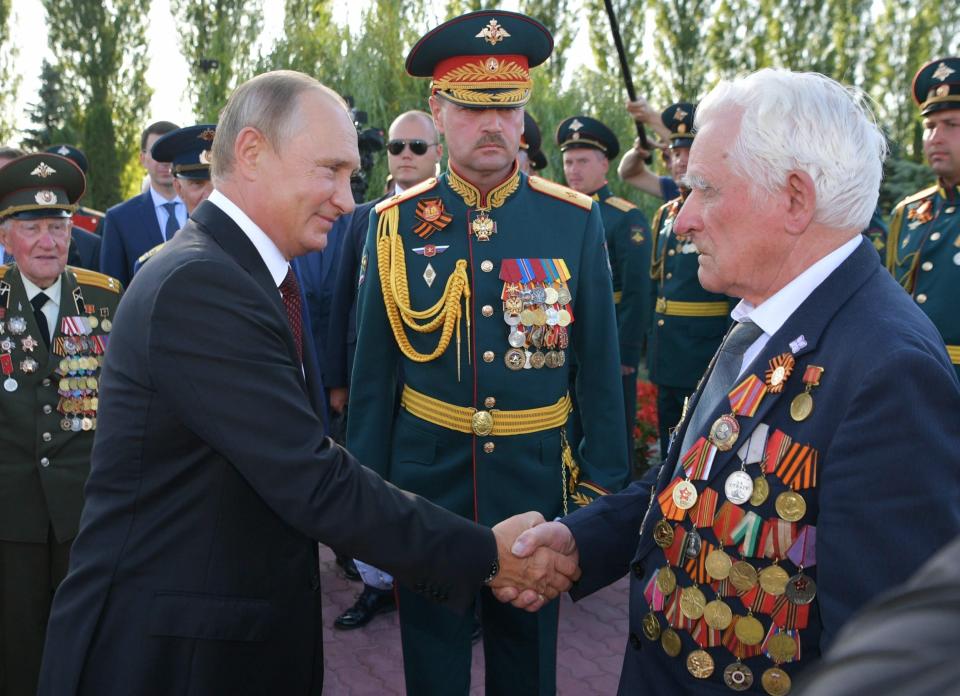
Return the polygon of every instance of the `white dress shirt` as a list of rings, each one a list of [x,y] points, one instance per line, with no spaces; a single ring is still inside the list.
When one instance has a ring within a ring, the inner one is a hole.
[[[185,204],[178,195],[168,201],[151,186],[147,188],[150,192],[162,237],[167,241],[166,234],[166,226],[169,215],[168,210],[162,206],[168,203],[176,203],[175,210],[178,230],[185,225],[187,218]]]
[[[61,295],[62,276],[58,277],[54,284],[44,290],[28,279],[21,271],[21,277],[23,281],[28,300],[32,301],[41,292],[45,293],[49,300],[41,307],[41,311],[47,319],[48,334],[52,339],[56,332],[60,308],[59,304]]]

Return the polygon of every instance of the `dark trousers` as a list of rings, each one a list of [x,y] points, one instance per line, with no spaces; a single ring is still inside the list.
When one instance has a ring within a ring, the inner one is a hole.
[[[70,542],[57,543],[51,528],[47,543],[25,543],[0,541],[0,696],[33,696],[36,692],[47,623],[54,592],[67,572]]]
[[[668,455],[669,432],[679,425],[684,399],[692,393],[690,389],[670,387],[658,385],[657,403],[658,415],[658,424],[661,452],[661,460],[665,461]]]
[[[485,587],[479,595],[485,664],[485,692],[490,696],[552,696],[556,690],[556,655],[559,601],[555,600],[536,613],[529,613],[498,602]],[[412,696],[465,696],[469,695],[472,651],[471,636],[474,624],[474,612],[459,615],[428,599],[401,586],[398,591],[406,692]]]

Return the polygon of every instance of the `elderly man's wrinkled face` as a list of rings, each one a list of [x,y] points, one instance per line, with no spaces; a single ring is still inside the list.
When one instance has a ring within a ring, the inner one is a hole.
[[[766,296],[785,258],[789,241],[783,234],[783,212],[777,197],[753,192],[753,183],[735,172],[729,164],[729,147],[739,133],[741,113],[732,111],[710,121],[699,133],[691,149],[685,182],[691,189],[673,228],[678,235],[689,235],[698,248],[699,280],[705,289],[756,302]]]
[[[192,213],[200,203],[208,198],[213,189],[213,183],[208,179],[192,179],[177,177],[174,180],[174,188],[178,195],[183,201],[186,207],[188,216]]]
[[[46,288],[53,284],[66,267],[71,231],[71,223],[69,218],[51,217],[28,220],[11,219],[2,224],[0,236],[7,249],[13,256],[23,275],[40,288]]]
[[[322,90],[308,90],[299,95],[292,137],[276,146],[265,144],[258,162],[258,180],[264,183],[256,188],[260,206],[270,213],[265,229],[281,251],[288,259],[326,247],[328,233],[339,216],[350,212],[355,208],[350,184],[351,174],[360,167],[356,129],[344,108]]]
[[[471,180],[507,173],[516,160],[523,128],[523,108],[485,109],[474,109],[462,107],[435,96],[430,98],[430,104],[438,130],[444,135],[449,159],[456,171]]]
[[[960,185],[960,109],[949,109],[932,113],[924,118],[923,148],[926,157],[933,171],[949,185]]]

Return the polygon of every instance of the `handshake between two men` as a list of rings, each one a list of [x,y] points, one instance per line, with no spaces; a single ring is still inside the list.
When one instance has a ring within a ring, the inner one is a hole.
[[[531,612],[538,611],[548,602],[571,588],[572,584],[580,578],[579,553],[573,535],[568,527],[558,522],[546,522],[539,512],[527,512],[508,518],[493,527],[498,549],[499,570],[489,583],[495,597],[500,601]]]

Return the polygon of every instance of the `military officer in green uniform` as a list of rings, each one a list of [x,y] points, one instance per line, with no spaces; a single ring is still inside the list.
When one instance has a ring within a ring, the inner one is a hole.
[[[939,329],[952,363],[960,377],[960,312],[957,307],[957,298],[960,293],[960,57],[947,57],[929,62],[919,70],[913,81],[913,95],[923,118],[923,149],[930,166],[937,178],[937,183],[901,201],[893,210],[886,250],[886,266]]]
[[[633,431],[636,419],[636,395],[637,371],[649,322],[648,301],[650,283],[648,270],[652,242],[648,223],[642,212],[630,201],[613,195],[607,181],[610,163],[619,153],[619,142],[614,133],[602,122],[582,114],[562,121],[556,132],[556,142],[563,155],[564,173],[568,186],[599,201],[613,280],[614,300],[616,305],[620,356],[620,366],[624,399],[628,458],[633,459]]]
[[[532,508],[550,520],[621,487],[627,479],[615,309],[599,208],[588,196],[546,180],[521,174],[517,161],[525,105],[531,95],[530,69],[548,59],[553,39],[538,21],[517,13],[495,10],[464,14],[432,30],[413,46],[405,64],[410,75],[432,77],[430,107],[449,154],[449,170],[378,204],[372,217],[361,268],[352,401],[364,405],[350,416],[347,445],[359,460],[392,482],[473,520],[488,524]],[[500,604],[484,588],[479,599],[484,644],[487,694],[554,694],[558,605],[535,616]],[[415,591],[398,590],[407,693],[420,695],[469,693],[472,616],[456,616]],[[574,354],[579,362],[578,396],[583,409],[584,437],[576,454],[566,446],[565,427],[570,409],[568,365]],[[399,407],[394,402],[394,384],[403,381]]]
[[[24,155],[0,169],[0,240],[17,260],[0,268],[0,454],[0,676],[0,695],[35,694],[50,604],[56,587],[66,573],[70,544],[77,532],[96,425],[99,371],[121,289],[119,281],[95,272],[66,266],[71,230],[70,217],[85,189],[84,175],[72,161],[52,153]]]
[[[536,121],[528,111],[524,111],[524,127],[519,147],[518,160],[521,172],[528,175],[546,168],[548,161],[542,150],[542,134]]]
[[[682,182],[694,136],[692,131],[696,104],[679,101],[662,112],[662,122],[671,132],[669,147],[671,174],[680,187],[680,195],[659,208],[653,219],[655,241],[649,273],[652,283],[653,318],[648,339],[647,364],[651,381],[658,386],[657,402],[661,457],[666,460],[670,432],[680,420],[685,399],[692,393],[720,344],[729,325],[729,314],[735,302],[726,296],[704,290],[698,278],[698,257],[696,245],[689,239],[673,232],[674,222],[689,192]]]

